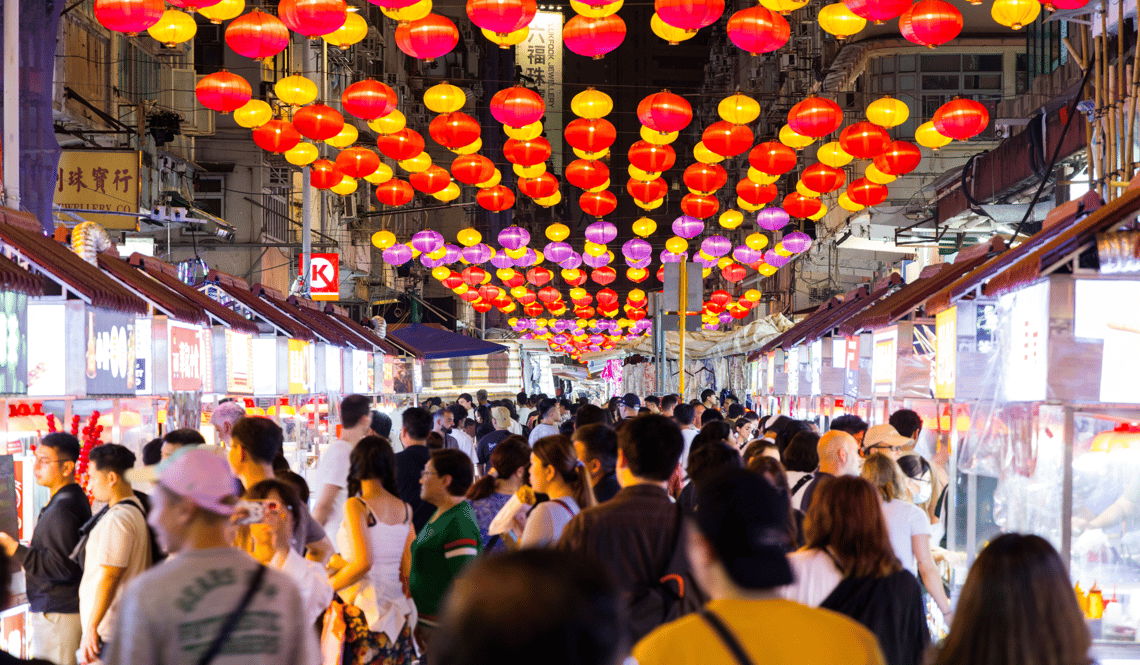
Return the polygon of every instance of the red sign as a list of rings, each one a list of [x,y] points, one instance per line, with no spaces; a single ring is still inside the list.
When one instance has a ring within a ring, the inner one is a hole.
[[[169,330],[170,368],[171,391],[197,391],[203,389],[203,355],[202,340],[197,327],[187,327],[171,322]]]
[[[860,340],[858,336],[851,336],[846,338],[846,355],[845,362],[846,370],[859,372]]]
[[[339,300],[339,255],[335,253],[311,254],[310,292],[312,300]],[[304,272],[304,254],[300,256],[301,264],[298,272]]]

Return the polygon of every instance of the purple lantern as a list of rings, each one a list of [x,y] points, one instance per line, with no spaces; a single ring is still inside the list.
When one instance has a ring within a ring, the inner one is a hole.
[[[443,262],[446,264],[454,263],[459,260],[461,250],[457,245],[446,243],[443,246],[445,250],[445,255]]]
[[[719,323],[707,323],[703,325],[704,330],[716,331],[719,327]]]
[[[404,244],[398,243],[382,251],[382,256],[385,262],[391,265],[403,265],[412,259],[413,250]]]
[[[421,261],[424,266],[429,269],[433,269],[447,264],[446,258],[436,259],[432,259],[428,254],[421,254]]]
[[[688,258],[687,252],[675,254],[666,250],[662,250],[659,256],[662,263],[678,263],[686,261]]]
[[[603,344],[605,340],[602,335],[595,334],[589,337],[589,343],[597,345]]]
[[[763,252],[754,250],[746,245],[740,245],[733,252],[733,258],[737,261],[746,265],[750,265],[763,259]]]
[[[628,267],[633,268],[648,268],[652,261],[652,257],[647,257],[644,259],[635,261],[627,259],[626,263]]]
[[[533,333],[527,332],[529,333],[525,333],[522,337],[522,339],[531,340],[535,338],[534,333]]]
[[[612,258],[612,253],[606,251],[606,253],[595,257],[585,253],[582,257],[583,262],[588,266],[592,268],[600,268],[609,264]]]
[[[512,226],[505,229],[499,233],[498,239],[501,245],[505,248],[513,251],[517,251],[530,242],[530,234],[523,228],[516,226]]]
[[[572,251],[570,256],[563,261],[559,262],[559,266],[564,269],[575,269],[582,265],[582,255]]]
[[[415,233],[412,239],[412,246],[417,250],[425,254],[434,252],[444,245],[444,239],[442,235],[436,231],[429,229]]]
[[[536,264],[538,257],[533,248],[528,248],[522,257],[514,261],[516,267],[531,267]]]
[[[765,262],[776,268],[780,268],[787,264],[791,257],[780,256],[775,250],[769,250],[764,253],[763,258]]]
[[[585,229],[585,236],[588,241],[600,244],[605,244],[615,239],[617,235],[617,229],[615,225],[609,222],[603,221],[599,221],[591,224]]]
[[[640,238],[635,238],[624,243],[622,247],[623,256],[630,260],[638,261],[652,257],[652,246],[648,241]]]
[[[504,252],[497,252],[490,260],[491,264],[495,267],[500,269],[511,268],[515,267],[515,263],[513,259]]]
[[[706,258],[699,254],[694,258],[694,262],[699,263],[704,268],[710,269],[714,267],[718,264],[718,260],[715,258]]]
[[[764,208],[758,212],[756,221],[757,225],[766,230],[773,231],[779,230],[788,224],[790,218],[788,213],[782,208],[773,206]]]
[[[562,242],[550,242],[545,247],[543,251],[545,258],[555,263],[560,263],[570,257],[573,252],[572,248],[569,244]]]
[[[473,265],[478,265],[487,262],[492,256],[493,250],[487,245],[483,243],[479,243],[469,247],[465,247],[460,253],[461,257],[469,263]]]
[[[570,341],[570,339],[567,335],[563,334],[556,334],[552,339],[555,343],[560,344],[564,344]]]
[[[797,253],[801,253],[807,251],[812,245],[812,240],[807,234],[799,231],[794,231],[784,236],[781,241],[782,245],[788,252]]]
[[[724,237],[719,235],[714,235],[704,239],[700,247],[705,253],[717,258],[727,255],[732,248],[731,241]]]
[[[732,315],[726,311],[722,311],[718,316],[719,321],[724,324],[730,323],[733,319]]]
[[[697,218],[687,215],[682,215],[674,220],[672,227],[673,234],[686,239],[691,239],[703,232],[705,226],[703,221]]]

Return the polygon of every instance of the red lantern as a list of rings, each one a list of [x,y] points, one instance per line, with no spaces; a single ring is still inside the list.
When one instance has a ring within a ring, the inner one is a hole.
[[[548,140],[542,137],[538,137],[528,140],[509,139],[504,143],[503,152],[508,162],[523,166],[533,166],[546,161],[552,155],[552,148]]]
[[[457,157],[452,163],[451,171],[456,180],[464,184],[475,185],[485,182],[493,177],[495,172],[494,164],[485,156],[474,154]]]
[[[573,310],[578,318],[585,319],[589,319],[594,317],[596,313],[595,309],[593,307],[586,306],[582,307],[577,307]]]
[[[771,175],[781,175],[790,171],[795,167],[798,158],[795,150],[777,141],[769,141],[756,145],[750,152],[748,158],[750,166],[764,173]]]
[[[792,217],[807,218],[819,212],[822,208],[822,204],[818,198],[811,198],[803,196],[797,192],[786,195],[781,205],[787,213]]]
[[[134,36],[157,24],[163,14],[165,9],[163,0],[96,0],[94,4],[94,14],[99,23],[109,30]]]
[[[629,164],[649,173],[658,173],[672,168],[676,160],[676,153],[670,145],[656,145],[640,140],[631,145],[628,151]]]
[[[270,58],[282,52],[289,43],[289,30],[279,18],[255,9],[248,13],[233,19],[225,31],[225,41],[230,48],[240,55],[258,60]]]
[[[843,0],[844,4],[855,14],[876,24],[898,17],[911,5],[911,0]]]
[[[714,304],[722,308],[726,306],[732,299],[732,296],[727,292],[723,290],[716,290],[711,293],[709,297],[709,302]]]
[[[343,174],[353,178],[360,178],[372,174],[379,168],[380,158],[372,151],[362,147],[351,147],[343,150],[337,155],[336,162],[337,167]]]
[[[430,122],[429,129],[429,134],[437,143],[449,149],[461,148],[471,144],[481,137],[481,128],[477,120],[464,113],[459,111],[439,115]]]
[[[492,115],[498,122],[511,127],[523,127],[541,119],[545,112],[545,103],[540,95],[534,91],[518,85],[498,91],[491,99],[490,106]]]
[[[536,14],[537,8],[535,0],[468,0],[466,4],[466,12],[472,23],[481,28],[502,35],[517,31],[529,25]]]
[[[476,202],[482,207],[493,212],[501,212],[510,209],[515,203],[516,198],[514,192],[508,188],[502,185],[496,185],[494,186],[482,189],[476,194]]]
[[[637,108],[637,115],[641,124],[654,131],[667,134],[685,129],[692,119],[692,107],[683,97],[667,91],[663,91],[646,96],[639,104]]]
[[[593,189],[602,185],[610,178],[609,168],[603,163],[599,161],[578,159],[573,161],[564,168],[564,176],[570,184],[585,190]]]
[[[278,16],[286,25],[291,31],[300,32],[299,22],[296,15],[296,0],[279,0],[278,5]]]
[[[501,292],[499,287],[489,284],[484,284],[478,287],[477,291],[481,299],[490,302],[498,298]]]
[[[644,309],[639,308],[631,310],[627,314],[628,318],[634,321],[639,321],[645,318],[648,315]]]
[[[975,100],[956,98],[940,106],[933,116],[933,123],[938,132],[947,137],[960,140],[966,140],[982,132],[989,123],[989,114],[985,106]]]
[[[616,272],[611,266],[604,266],[591,271],[591,278],[594,282],[604,286],[613,282],[616,278]]]
[[[932,48],[939,46],[957,37],[963,28],[963,17],[959,10],[951,4],[942,0],[919,0],[899,17],[900,31],[906,39],[914,43]]]
[[[454,290],[464,283],[460,274],[454,271],[452,271],[449,275],[442,280],[443,285],[449,289]]]
[[[738,263],[733,263],[721,269],[721,275],[728,281],[733,283],[738,282],[746,276],[746,269]],[[744,314],[746,315],[748,311],[747,309],[743,309]],[[743,317],[735,317],[739,319]]]
[[[376,191],[376,197],[381,203],[391,206],[401,206],[406,204],[412,200],[414,196],[414,192],[412,186],[407,182],[397,178],[393,178],[377,186]]]
[[[877,169],[888,175],[900,176],[911,172],[920,164],[922,157],[918,147],[909,142],[900,140],[890,142],[879,155],[874,158],[874,164]]]
[[[801,175],[801,180],[808,189],[823,194],[835,191],[842,187],[846,181],[846,173],[841,169],[831,167],[821,163],[817,163],[806,168]]]
[[[294,114],[293,121],[294,125],[303,136],[315,141],[324,141],[337,135],[343,130],[345,122],[343,116],[336,110],[322,103],[316,103],[301,108]]]
[[[301,136],[292,123],[279,119],[272,119],[263,125],[254,129],[252,133],[253,140],[260,148],[273,153],[284,153],[297,145],[301,141]]]
[[[484,301],[478,301],[471,304],[473,310],[479,313],[485,313],[491,310],[493,306],[491,303]]]
[[[525,276],[515,271],[511,276],[511,277],[502,281],[505,285],[511,288],[522,286],[526,283]]]
[[[538,299],[549,305],[553,304],[561,300],[561,294],[558,289],[551,286],[545,286],[538,290]]]
[[[611,289],[605,288],[596,293],[596,300],[601,308],[609,310],[617,306],[618,302],[618,294]]]
[[[328,189],[341,182],[344,176],[332,161],[325,159],[320,159],[313,162],[309,168],[310,183],[314,188],[323,190]]]
[[[533,199],[543,199],[553,195],[558,190],[559,182],[556,177],[547,172],[540,175],[534,178],[520,178],[518,181],[518,188],[520,192]]]
[[[719,202],[715,196],[707,196],[701,195],[689,194],[682,197],[681,206],[683,212],[688,215],[700,219],[708,218],[717,212],[719,208]]]
[[[712,192],[727,184],[727,171],[719,165],[698,163],[691,164],[683,173],[683,182],[688,187],[699,192]]]
[[[434,164],[423,171],[409,175],[409,182],[416,190],[428,195],[435,194],[444,190],[451,183],[451,176],[446,170],[439,166]]]
[[[725,0],[655,0],[655,11],[663,22],[673,27],[691,32],[710,25],[720,18],[725,9]]]
[[[1088,0],[1056,0],[1051,2],[1048,1],[1044,2],[1044,6],[1048,11],[1052,12],[1058,9],[1067,10],[1079,9],[1088,4]]]
[[[470,289],[460,294],[460,298],[470,303],[474,303],[481,300],[477,290],[473,289]]]
[[[341,94],[341,102],[345,111],[356,117],[369,121],[388,115],[396,106],[398,100],[395,91],[389,86],[381,82],[371,79],[366,79],[349,85]]]
[[[535,293],[527,289],[523,294],[516,298],[519,303],[525,306],[530,305],[536,301],[537,297]]]
[[[625,23],[616,13],[609,16],[593,18],[580,15],[576,15],[568,20],[563,30],[563,40],[566,48],[577,54],[595,59],[602,59],[604,55],[616,49],[623,41],[627,31]]]
[[[785,18],[778,13],[769,10],[759,5],[735,12],[730,18],[727,25],[728,36],[735,45],[754,56],[774,51],[785,45],[790,37],[790,27]]]
[[[413,58],[431,61],[450,52],[458,44],[459,31],[450,19],[430,12],[425,18],[397,26],[395,33],[397,46],[403,52]]]
[[[819,97],[811,97],[800,102],[793,106],[787,116],[789,128],[801,135],[816,138],[824,136],[834,131],[843,123],[843,112],[835,102]]]
[[[881,127],[865,120],[847,127],[840,133],[839,142],[844,151],[856,158],[871,159],[881,153],[890,140],[888,133]]]
[[[218,112],[225,113],[238,109],[250,101],[253,93],[249,83],[242,77],[224,70],[202,77],[195,86],[195,91],[198,101],[206,107]]]
[[[724,120],[710,124],[702,134],[702,141],[708,149],[717,154],[726,157],[733,157],[742,153],[750,148],[754,137],[752,131],[745,125],[736,125]]]
[[[584,271],[577,269],[565,270],[562,273],[563,280],[572,287],[579,287],[586,282],[587,276]]]
[[[344,24],[347,17],[347,5],[345,0],[292,0],[292,10],[296,23],[295,31],[307,37],[318,37],[330,34],[341,28]]]
[[[737,195],[746,202],[754,206],[765,205],[775,199],[778,193],[775,184],[763,185],[748,179],[742,179],[736,186]]]
[[[573,303],[574,303],[576,307],[586,307],[591,305],[593,301],[593,297],[588,293],[581,298],[573,299]]]
[[[866,207],[877,205],[885,201],[888,194],[888,189],[886,186],[874,183],[864,178],[859,178],[851,183],[847,189],[847,194],[849,199],[856,204]]]
[[[477,266],[469,266],[461,272],[464,282],[468,284],[471,287],[475,287],[483,283],[487,274],[485,270]]]
[[[616,209],[617,200],[615,195],[607,190],[599,192],[586,192],[582,193],[579,199],[579,204],[582,210],[588,214],[600,218],[611,213]]]
[[[377,146],[381,153],[393,160],[402,161],[418,155],[424,151],[425,143],[421,135],[413,129],[405,128],[391,134],[381,135],[377,138]]]
[[[563,132],[566,142],[573,148],[589,153],[600,152],[610,147],[616,139],[616,130],[612,123],[604,119],[593,119],[579,118],[568,123]]]
[[[537,303],[533,302],[529,304],[524,306],[524,311],[527,315],[531,317],[535,317],[539,316],[543,314],[543,306]]]
[[[631,179],[627,181],[626,189],[630,196],[636,200],[642,202],[650,202],[655,201],[665,196],[668,190],[668,185],[661,177],[648,182]]]

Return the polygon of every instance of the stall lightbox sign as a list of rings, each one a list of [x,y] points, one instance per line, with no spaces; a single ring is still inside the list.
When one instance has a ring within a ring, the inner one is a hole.
[[[381,355],[382,363],[381,393],[388,394],[392,394],[396,392],[395,388],[396,370],[396,357],[388,355]]]
[[[136,318],[134,331],[135,338],[134,385],[134,390],[137,395],[148,395],[154,393],[153,358],[153,337],[152,320],[148,318]]]
[[[252,378],[253,391],[255,395],[264,396],[272,396],[277,394],[278,361],[277,356],[277,338],[270,336],[260,336],[252,340],[252,354],[253,362],[257,369]]]
[[[1099,394],[1100,402],[1140,404],[1140,383],[1136,379],[1140,369],[1140,313],[1135,306],[1122,306],[1122,303],[1140,303],[1140,281],[1080,279],[1075,281],[1074,335],[1077,339],[1103,342]]]
[[[27,370],[28,394],[35,396],[59,396],[67,394],[67,359],[65,348],[67,340],[66,311],[63,303],[46,302],[33,304],[30,308],[30,313],[37,326],[37,333],[28,337],[28,363]]]
[[[935,397],[941,399],[953,399],[955,395],[957,360],[957,307],[952,307],[936,315],[935,391]]]
[[[169,321],[169,345],[171,390],[176,391],[201,391],[203,387],[203,366],[204,352],[199,327]]]
[[[775,352],[770,352],[767,356],[767,368],[766,379],[768,391],[770,395],[774,390],[775,378]]]
[[[252,335],[225,329],[226,357],[226,375],[225,380],[227,393],[242,394],[253,394],[255,386],[253,377],[254,369],[253,339]]]
[[[309,394],[311,385],[311,345],[307,342],[290,339],[287,344],[288,354],[288,394]]]
[[[1048,376],[1047,351],[1048,344],[1049,282],[1042,282],[1002,296],[1001,308],[1008,313],[1007,345],[1005,350],[1006,376],[1011,378],[1004,382],[1005,399],[1009,401],[1037,401],[1045,399]]]
[[[89,308],[87,312],[85,367],[87,382],[87,394],[92,395],[121,395],[135,392],[135,361],[134,316],[124,313],[94,308]]]
[[[874,395],[893,395],[897,376],[898,339],[898,329],[893,327],[874,333],[872,341],[872,378]]]
[[[362,350],[352,350],[351,354],[352,370],[351,375],[352,379],[351,392],[358,394],[371,394],[375,392],[374,372],[372,358],[372,354]]]
[[[27,314],[28,296],[14,291],[0,292],[0,394],[27,394],[28,368],[28,343]]]

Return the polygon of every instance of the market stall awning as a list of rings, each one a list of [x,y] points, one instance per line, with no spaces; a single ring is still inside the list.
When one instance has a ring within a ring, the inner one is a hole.
[[[148,304],[113,280],[109,279],[99,268],[85,261],[68,247],[45,235],[39,222],[29,214],[6,208],[0,208],[4,219],[0,226],[0,243],[16,252],[38,272],[48,276],[78,297],[97,307],[138,314],[148,314]]]
[[[391,341],[381,337],[374,331],[350,318],[342,307],[330,303],[325,306],[324,310],[327,315],[336,320],[344,327],[371,343],[378,351],[390,355],[399,355],[403,353],[410,353],[410,350],[403,349],[395,345]]]
[[[261,284],[255,284],[251,289],[254,295],[262,299],[286,315],[308,327],[315,335],[325,342],[337,347],[346,348],[360,348],[330,321],[324,316],[315,310],[306,307],[277,290]]]
[[[167,288],[202,308],[214,322],[225,326],[237,332],[257,335],[260,331],[256,324],[183,282],[178,278],[175,267],[158,259],[135,253],[127,260],[130,264]]]
[[[212,269],[207,275],[203,287],[216,286],[227,296],[286,336],[302,341],[312,342],[317,340],[310,330],[301,322],[287,315],[254,293],[246,280]]]
[[[0,254],[0,290],[16,292],[31,296],[42,296],[44,291],[44,278],[33,274],[23,269],[15,262]]]
[[[150,278],[121,259],[101,253],[98,257],[99,267],[128,289],[153,305],[159,312],[181,322],[202,325],[207,325],[209,320],[205,310]]]
[[[388,335],[398,341],[426,359],[448,358],[484,355],[508,351],[505,346],[438,328],[416,323],[396,327],[390,326]]]

